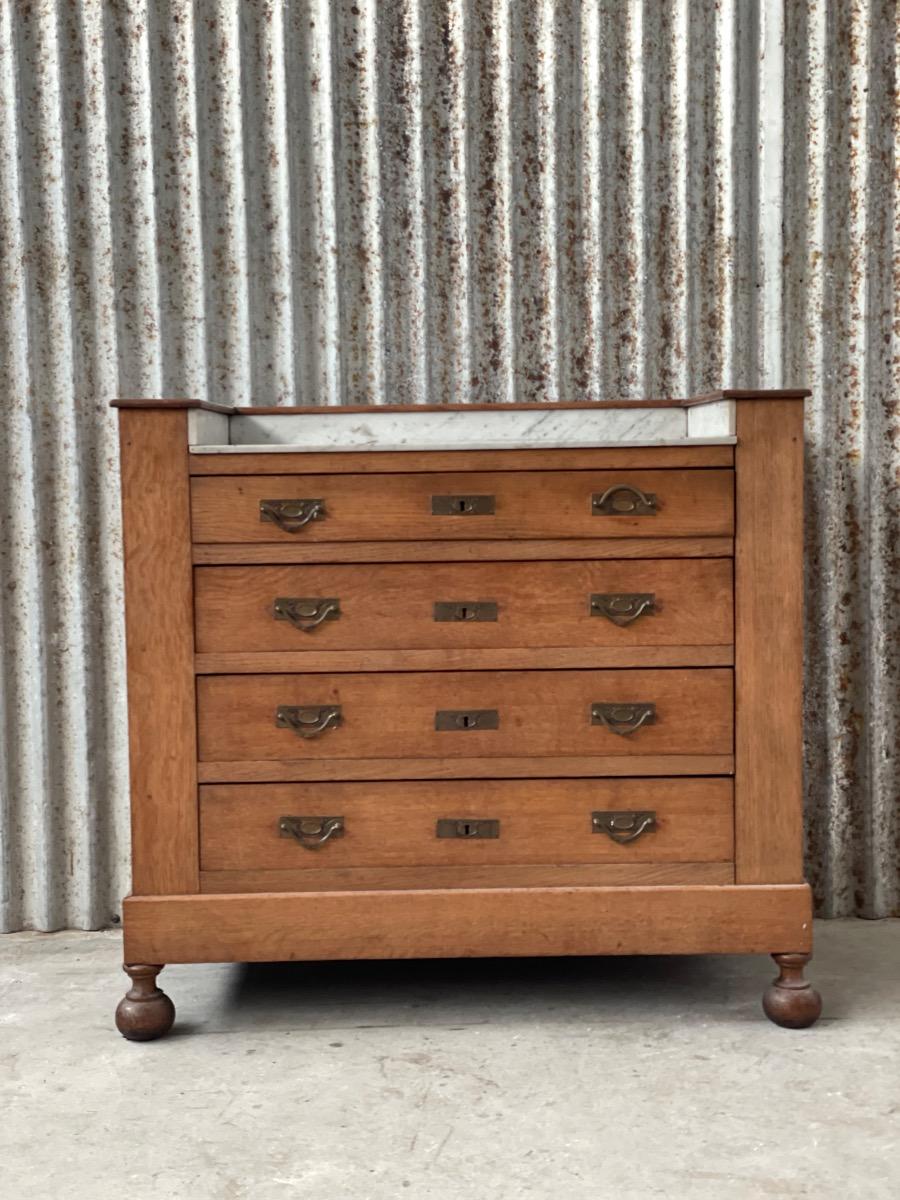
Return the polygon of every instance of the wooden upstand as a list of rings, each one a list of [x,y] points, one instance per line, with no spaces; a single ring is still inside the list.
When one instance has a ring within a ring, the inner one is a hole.
[[[776,1023],[797,1028],[814,1023],[822,1003],[802,975],[811,950],[811,900],[802,872],[801,675],[803,392],[722,392],[693,401],[423,409],[227,409],[188,401],[120,400],[133,840],[133,892],[124,907],[125,967],[133,983],[116,1016],[125,1038],[153,1039],[171,1028],[175,1008],[155,983],[163,963],[460,956],[773,953],[781,973],[764,997],[765,1012]]]

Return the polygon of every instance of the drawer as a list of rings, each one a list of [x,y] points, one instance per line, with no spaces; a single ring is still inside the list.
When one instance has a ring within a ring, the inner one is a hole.
[[[566,471],[433,474],[238,476],[193,478],[191,485],[193,541],[199,543],[384,541],[389,540],[462,540],[506,538],[566,538],[730,535],[733,531],[733,471],[725,469],[659,470],[655,471]]]
[[[200,789],[201,870],[208,871],[251,870],[320,870],[325,868],[526,864],[727,862],[733,859],[732,781],[719,778],[662,779],[391,782],[205,786]]]
[[[670,669],[660,670],[495,671],[360,674],[222,675],[197,678],[200,759],[205,761],[459,758],[511,756],[651,755],[655,754],[724,755],[732,752],[732,671],[728,669]]]
[[[724,559],[648,560],[586,562],[377,564],[373,565],[268,567],[202,567],[195,570],[196,635],[199,652],[347,649],[440,649],[729,645],[733,642],[732,562]]]

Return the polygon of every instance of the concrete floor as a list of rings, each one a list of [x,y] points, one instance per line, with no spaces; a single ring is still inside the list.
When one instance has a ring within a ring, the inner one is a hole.
[[[176,1030],[164,1041],[141,1045],[125,1043],[112,1026],[112,1011],[127,982],[120,972],[120,939],[114,932],[0,937],[0,1194],[13,1200],[288,1200],[520,1200],[765,1200],[768,1196],[898,1200],[900,1186],[900,922],[820,922],[812,976],[825,998],[825,1014],[815,1029],[794,1033],[771,1026],[761,1015],[758,997],[773,971],[767,958],[554,960],[168,967],[160,979],[179,1009]]]

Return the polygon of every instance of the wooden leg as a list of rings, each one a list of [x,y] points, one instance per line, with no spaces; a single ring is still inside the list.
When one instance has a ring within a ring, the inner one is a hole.
[[[115,1017],[117,1029],[127,1040],[146,1041],[161,1037],[171,1029],[175,1016],[174,1006],[170,998],[156,986],[156,977],[163,968],[159,965],[125,964],[123,970],[131,977],[132,985],[117,1007]]]
[[[806,1028],[815,1023],[821,1013],[822,1003],[820,995],[803,976],[803,971],[811,956],[806,953],[776,953],[771,955],[779,969],[779,975],[766,990],[763,996],[763,1006],[766,1016],[777,1025],[794,1029]]]

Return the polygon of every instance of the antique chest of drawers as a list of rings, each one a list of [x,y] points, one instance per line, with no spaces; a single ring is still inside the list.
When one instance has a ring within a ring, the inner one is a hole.
[[[116,1014],[120,1032],[137,1041],[167,1032],[175,1010],[155,980],[164,963],[515,955],[773,953],[781,971],[763,1001],[773,1021],[798,1028],[817,1019],[821,1001],[802,975],[811,947],[811,903],[802,872],[801,686],[803,392],[723,392],[693,401],[426,409],[231,409],[185,401],[120,401],[133,841],[133,892],[124,906],[125,967],[133,983]]]

